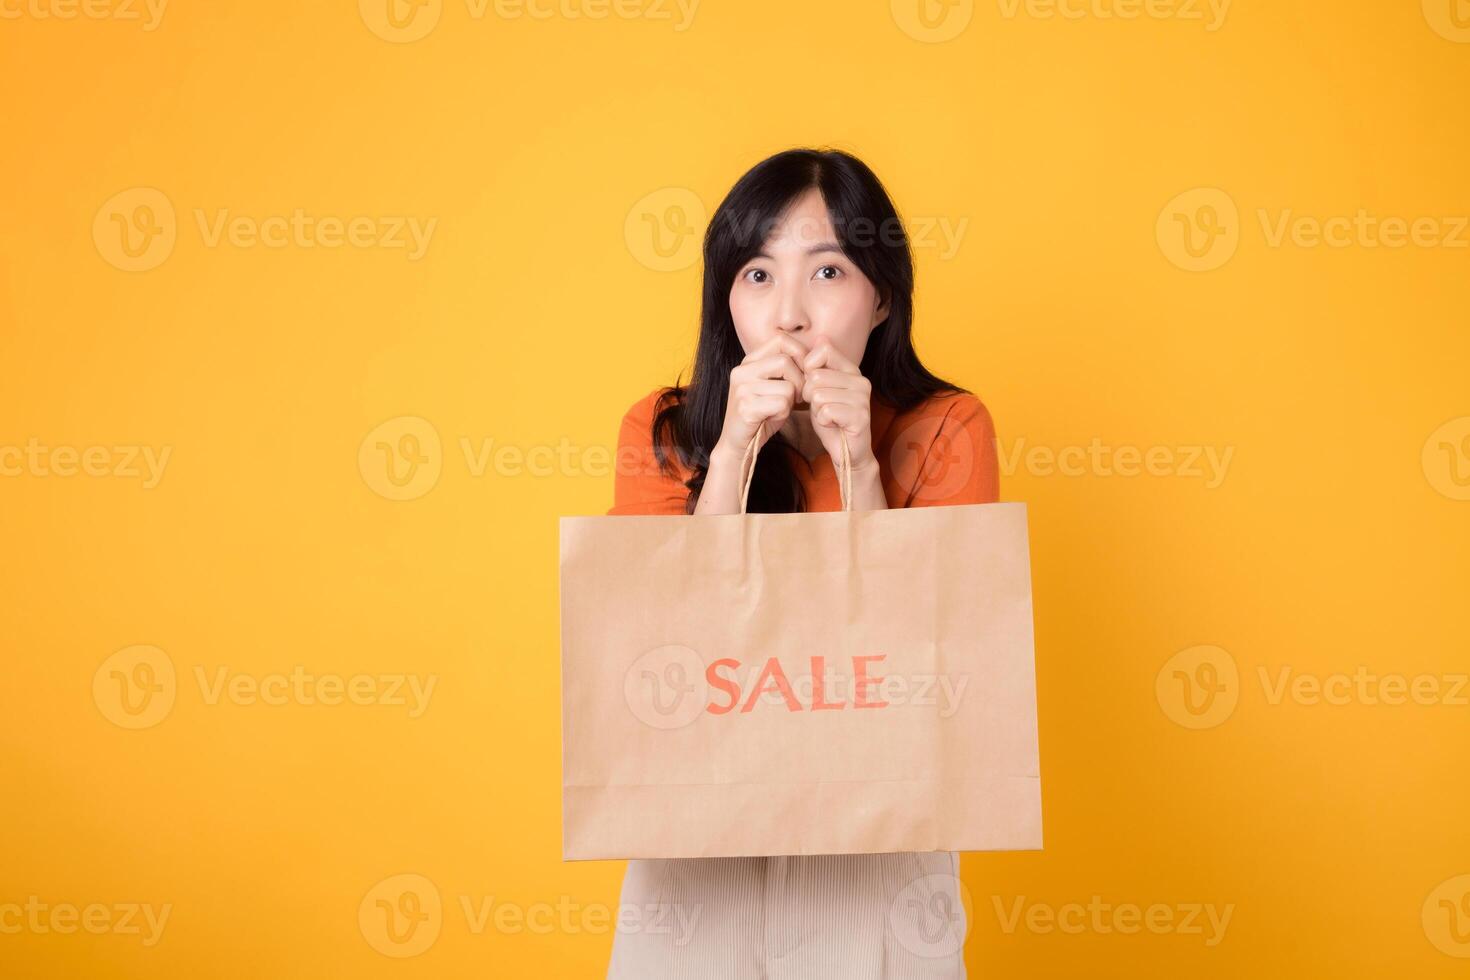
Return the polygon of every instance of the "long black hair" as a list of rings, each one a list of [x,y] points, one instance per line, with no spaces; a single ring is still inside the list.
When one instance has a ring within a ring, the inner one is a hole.
[[[884,401],[898,411],[908,410],[938,393],[965,390],[930,373],[919,361],[912,342],[914,271],[908,236],[885,189],[872,170],[857,158],[840,150],[799,148],[782,151],[756,164],[735,183],[712,217],[703,240],[703,279],[700,333],[690,384],[664,387],[655,404],[652,433],[656,457],[663,472],[675,476],[670,447],[690,472],[686,513],[693,513],[708,469],[709,457],[723,428],[731,371],[746,357],[730,314],[729,297],[736,273],[759,249],[786,209],[805,192],[814,187],[822,194],[841,249],[889,302],[889,316],[871,332],[859,368],[871,384],[871,399]],[[790,460],[798,453],[764,451],[772,443],[787,445],[784,435],[776,433],[758,453],[747,506],[747,512],[792,512],[805,510],[805,499]]]

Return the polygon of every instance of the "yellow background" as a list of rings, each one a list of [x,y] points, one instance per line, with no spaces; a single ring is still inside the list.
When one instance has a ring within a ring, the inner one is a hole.
[[[1187,473],[1062,475],[1026,456],[1002,473],[1002,498],[1028,502],[1032,528],[1046,851],[964,856],[974,976],[1464,976],[1470,964],[1431,892],[1459,902],[1470,873],[1470,706],[1271,703],[1258,674],[1464,674],[1470,507],[1454,478],[1468,472],[1470,249],[1272,244],[1267,230],[1282,214],[1450,219],[1470,213],[1470,45],[1447,4],[1238,0],[1220,24],[1174,16],[1064,18],[1001,3],[949,7],[931,42],[912,4],[703,0],[684,30],[671,4],[628,18],[475,16],[462,0],[432,2],[415,16],[438,19],[418,41],[393,40],[382,9],[338,3],[171,3],[153,31],[125,18],[53,17],[66,0],[7,0],[0,30],[5,175],[0,192],[0,445],[172,447],[161,481],[26,470],[0,479],[3,802],[0,811],[0,903],[170,903],[172,916],[156,946],[122,934],[0,933],[0,975],[30,977],[601,976],[612,939],[606,928],[469,929],[459,901],[613,907],[623,865],[560,861],[557,516],[603,513],[613,492],[605,461],[627,405],[686,366],[694,348],[699,276],[692,251],[664,262],[635,231],[692,199],[711,211],[740,172],[793,144],[855,151],[882,176],[911,225],[968,222],[957,251],[918,247],[916,344],[929,367],[977,392],[993,413],[1003,448],[1211,446],[1234,453],[1219,485]],[[430,708],[206,703],[194,669],[258,676],[307,672],[437,675]],[[428,250],[209,244],[196,217],[292,215],[437,220]],[[1003,930],[996,904],[1064,905],[1234,905],[1225,940],[1209,947],[1200,935]],[[380,956],[358,925],[359,905],[377,882],[423,874],[444,900],[440,935],[420,956]],[[111,722],[92,683],[105,659],[136,644],[157,647],[177,669],[177,702],[154,726],[132,731]],[[1217,646],[1239,667],[1234,712],[1211,728],[1187,728],[1156,682],[1172,656]],[[422,418],[442,440],[428,491],[393,501],[360,448],[379,424]],[[156,188],[173,208],[174,250],[146,271],[122,271],[106,202],[135,188]],[[1206,223],[1194,190],[1218,189],[1237,210],[1219,267],[1189,272],[1167,228]],[[471,471],[462,445],[571,448],[585,466]]]

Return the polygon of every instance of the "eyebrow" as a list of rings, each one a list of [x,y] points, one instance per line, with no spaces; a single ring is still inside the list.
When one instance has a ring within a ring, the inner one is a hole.
[[[843,251],[837,243],[831,242],[821,242],[808,247],[805,251],[805,255],[811,255],[823,252],[835,252],[842,253]],[[774,258],[762,249],[751,258],[762,258],[770,260]]]

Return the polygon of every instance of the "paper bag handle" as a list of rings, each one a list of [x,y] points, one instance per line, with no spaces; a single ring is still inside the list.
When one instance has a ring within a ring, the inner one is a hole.
[[[765,425],[762,420],[748,445],[742,461],[741,472],[745,473],[739,511],[742,515],[746,513],[748,495],[755,471],[755,462]],[[845,432],[839,428],[841,438],[842,452],[840,464],[837,468],[843,512],[851,511],[851,468],[849,450]],[[746,473],[746,466],[750,470]]]

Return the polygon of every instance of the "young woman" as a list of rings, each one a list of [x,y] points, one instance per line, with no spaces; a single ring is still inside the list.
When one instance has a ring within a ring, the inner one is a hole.
[[[883,185],[864,163],[841,151],[797,149],[771,156],[744,174],[720,204],[705,235],[701,329],[691,383],[655,390],[634,403],[622,419],[612,514],[739,514],[746,473],[751,478],[746,512],[840,511],[839,470],[844,440],[850,464],[850,507],[854,510],[992,502],[999,498],[993,423],[978,397],[931,374],[919,361],[911,338],[913,270],[908,238]],[[958,855],[952,852],[629,861],[622,890],[622,908],[643,910],[616,931],[609,978],[791,978],[795,980],[965,977],[961,947],[966,927],[958,891]],[[890,921],[914,902],[914,914],[942,918],[896,934]],[[652,928],[656,908],[680,913],[661,920],[688,928]],[[757,450],[753,472],[741,468],[753,439]]]

